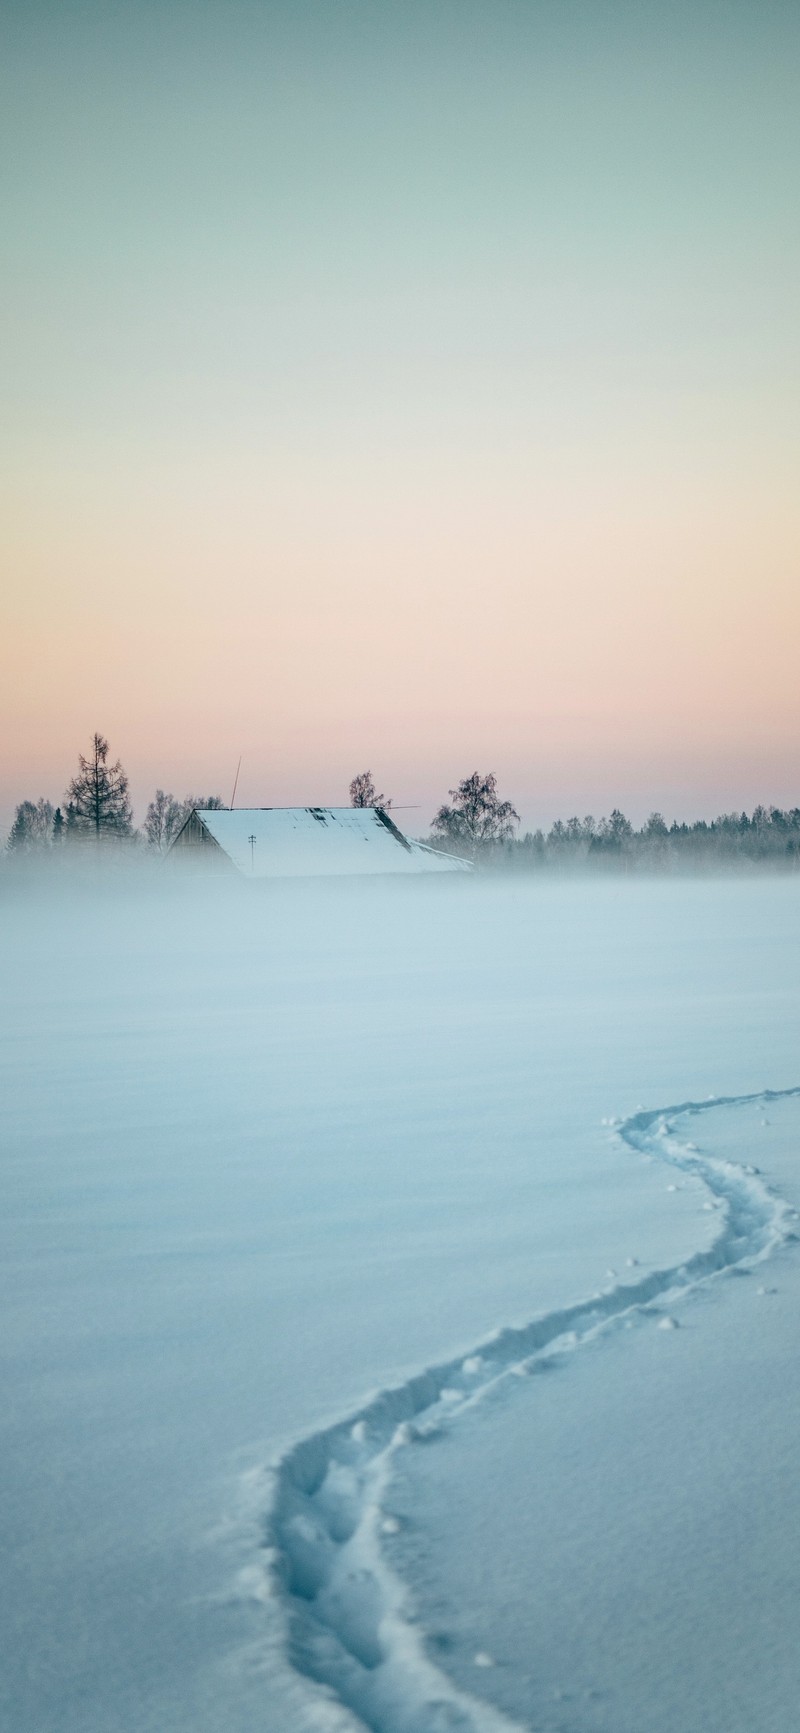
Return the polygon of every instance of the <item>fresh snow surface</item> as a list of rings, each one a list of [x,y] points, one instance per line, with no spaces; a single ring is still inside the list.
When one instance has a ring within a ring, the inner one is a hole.
[[[189,887],[163,878],[158,897],[100,883],[63,894],[2,891],[2,1198],[4,1357],[0,1722],[19,1733],[305,1733],[425,1733],[542,1727],[572,1733],[793,1733],[797,1695],[796,1444],[800,1103],[797,1031],[800,895],[793,881],[514,883],[458,878],[402,884]]]
[[[384,1596],[403,1583],[403,1619],[417,1622],[453,1693],[475,1692],[474,1669],[490,1653],[494,1672],[480,1689],[511,1727],[574,1733],[673,1733],[678,1727],[721,1733],[789,1733],[797,1726],[800,1496],[797,1457],[800,1388],[796,1343],[800,1282],[793,1197],[800,1205],[800,1095],[769,1099],[770,1131],[755,1116],[763,1096],[676,1112],[658,1153],[681,1172],[704,1171],[713,1196],[723,1204],[716,1248],[663,1275],[656,1292],[609,1295],[601,1307],[590,1302],[567,1333],[552,1316],[531,1332],[542,1345],[520,1357],[518,1343],[501,1341],[479,1393],[459,1409],[430,1408],[426,1417],[436,1450],[393,1449],[382,1487],[382,1509],[393,1525],[382,1545]],[[651,1134],[639,1115],[623,1132],[645,1148]],[[686,1152],[685,1130],[700,1118],[701,1153]],[[750,1173],[755,1145],[763,1176]]]

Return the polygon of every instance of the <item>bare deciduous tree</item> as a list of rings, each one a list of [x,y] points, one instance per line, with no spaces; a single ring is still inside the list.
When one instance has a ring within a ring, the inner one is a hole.
[[[389,809],[393,802],[384,795],[377,793],[371,771],[367,771],[355,776],[349,787],[350,801],[351,806],[357,808],[379,807],[383,809]]]
[[[227,805],[220,796],[216,795],[205,797],[190,795],[185,797],[182,803],[182,810],[184,818],[193,810],[197,809],[204,810],[228,810]]]
[[[159,852],[166,851],[183,826],[190,813],[197,808],[207,810],[225,810],[225,804],[219,796],[202,797],[190,795],[178,800],[171,794],[159,789],[148,807],[143,827],[149,847]]]
[[[453,845],[461,852],[473,856],[489,846],[511,840],[520,817],[509,801],[501,801],[497,794],[497,780],[493,772],[485,775],[475,772],[449,791],[452,804],[441,806],[433,821],[433,831]]]
[[[172,794],[159,789],[148,806],[143,827],[148,845],[153,850],[163,852],[169,845],[183,819],[183,807]]]
[[[7,845],[9,851],[16,853],[24,853],[49,847],[53,841],[53,830],[55,814],[52,804],[44,798],[40,798],[37,803],[30,801],[23,801],[17,806]]]

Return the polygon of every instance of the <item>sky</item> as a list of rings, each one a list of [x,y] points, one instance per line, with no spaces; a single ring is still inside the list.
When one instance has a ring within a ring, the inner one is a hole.
[[[238,804],[346,803],[350,778],[367,767],[419,830],[462,775],[492,769],[528,825],[611,808],[688,817],[765,802],[800,805],[798,373],[800,9],[786,2],[612,0],[4,0],[0,14],[1,426],[0,822],[26,797],[58,800],[97,728],[128,769],[139,820],[156,787],[229,796],[241,754]]]

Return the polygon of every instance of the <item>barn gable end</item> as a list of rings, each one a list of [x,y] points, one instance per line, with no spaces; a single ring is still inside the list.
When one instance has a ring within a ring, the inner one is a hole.
[[[195,808],[189,815],[181,829],[170,845],[168,855],[186,864],[190,859],[209,868],[213,867],[223,870],[235,870],[233,862],[207,827],[199,810]]]

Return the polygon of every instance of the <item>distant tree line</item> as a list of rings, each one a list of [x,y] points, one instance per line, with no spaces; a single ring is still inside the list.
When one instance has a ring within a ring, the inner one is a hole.
[[[691,823],[667,822],[660,812],[653,812],[638,830],[618,808],[602,819],[575,816],[519,837],[519,816],[509,799],[500,799],[495,773],[473,772],[458,783],[434,817],[429,845],[468,857],[479,866],[499,871],[655,870],[700,869],[719,865],[800,867],[800,808],[756,807],[751,815],[741,811]],[[45,798],[18,804],[6,847],[9,856],[40,855],[82,842],[131,844],[158,856],[167,850],[194,808],[224,810],[225,804],[218,795],[177,797],[159,788],[148,805],[142,830],[134,830],[128,778],[119,760],[109,764],[109,741],[95,732],[88,755],[79,754],[78,767],[58,807]],[[391,808],[391,800],[377,792],[370,770],[354,776],[349,791],[351,806]]]
[[[503,864],[518,868],[649,870],[653,871],[698,870],[724,865],[728,867],[768,866],[800,868],[800,807],[787,810],[760,805],[749,815],[745,811],[723,814],[709,820],[668,823],[660,812],[653,812],[637,830],[619,809],[596,822],[591,816],[556,822],[546,833],[541,830],[526,834],[514,843]]]
[[[641,870],[667,871],[718,866],[746,866],[800,867],[800,806],[787,810],[759,805],[752,812],[726,813],[710,820],[668,823],[660,812],[653,812],[638,830],[618,808],[607,817],[577,816],[555,822],[549,829],[515,835],[518,820],[513,808],[497,798],[495,778],[474,774],[451,792],[452,807],[442,807],[435,817],[430,845],[469,855],[486,867],[510,871]]]
[[[165,852],[194,807],[223,809],[221,797],[188,795],[180,799],[159,789],[149,804],[141,832],[135,830],[127,776],[119,760],[108,763],[109,743],[99,732],[94,734],[89,755],[79,754],[78,771],[70,781],[61,805],[55,807],[48,799],[24,800],[17,806],[6,846],[9,855],[38,855],[76,843],[133,843],[156,853]]]
[[[751,864],[800,867],[800,807],[786,810],[758,805],[750,816],[745,812],[724,814],[711,820],[668,824],[661,812],[653,812],[639,829],[616,807],[608,817],[577,816],[555,822],[548,831],[538,830],[518,836],[519,816],[509,799],[500,799],[495,773],[472,772],[449,791],[449,801],[438,808],[427,843],[432,847],[472,859],[477,866],[495,870],[528,871],[660,870],[695,869],[722,864],[746,867]],[[377,796],[369,772],[351,783],[351,800],[353,805],[387,805],[385,798]]]

